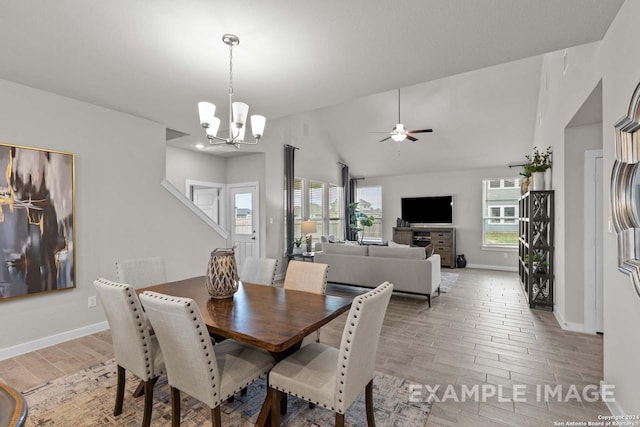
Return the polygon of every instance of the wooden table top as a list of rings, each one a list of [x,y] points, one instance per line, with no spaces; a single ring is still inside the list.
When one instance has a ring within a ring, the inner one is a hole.
[[[174,296],[191,298],[196,302],[202,314],[203,320],[210,333],[233,339],[265,349],[273,353],[283,353],[291,347],[301,342],[304,337],[350,309],[352,299],[347,297],[321,295],[300,291],[286,290],[277,287],[240,282],[239,288],[232,298],[219,299],[211,298],[205,287],[205,276],[178,281],[137,289],[137,293],[151,291]]]

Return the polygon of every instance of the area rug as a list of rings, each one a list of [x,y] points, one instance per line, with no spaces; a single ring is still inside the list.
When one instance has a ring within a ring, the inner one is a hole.
[[[458,276],[458,273],[442,272],[441,273],[441,277],[440,292],[445,293],[450,291],[450,290],[457,280]]]
[[[76,373],[35,387],[23,393],[29,405],[28,426],[140,426],[142,418],[144,397],[133,398],[132,394],[139,382],[133,375],[128,375],[124,402],[123,413],[117,417],[112,416],[115,400],[116,368],[113,359]],[[376,372],[373,391],[376,424],[382,426],[425,426],[430,404],[423,402],[413,403],[409,401],[409,387],[411,382],[394,376]],[[266,391],[266,381],[262,379],[249,386],[246,396],[237,395],[234,402],[221,405],[222,424],[226,426],[248,426],[254,424],[261,407]],[[282,420],[282,426],[329,426],[334,424],[334,413],[318,407],[310,409],[307,402],[290,396],[288,400],[288,409]],[[160,379],[154,388],[154,401],[151,426],[171,425],[170,393],[165,376]],[[205,426],[211,424],[209,407],[182,393],[181,426]],[[354,426],[367,425],[363,392],[345,415],[345,425]]]

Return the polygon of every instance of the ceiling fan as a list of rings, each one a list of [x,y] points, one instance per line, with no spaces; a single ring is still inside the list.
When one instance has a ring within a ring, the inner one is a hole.
[[[400,89],[398,89],[398,123],[394,127],[391,132],[388,132],[389,136],[379,141],[382,142],[392,139],[397,142],[401,142],[407,139],[411,141],[417,141],[418,139],[411,135],[413,134],[422,133],[430,133],[434,131],[431,129],[407,130],[401,122],[400,115],[400,108],[401,104],[400,99]],[[384,133],[382,132],[375,132],[378,133]]]

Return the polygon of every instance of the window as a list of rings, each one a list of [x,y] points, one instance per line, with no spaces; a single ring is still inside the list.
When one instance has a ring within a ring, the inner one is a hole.
[[[358,220],[358,224],[360,227],[360,218],[367,216],[374,216],[373,227],[366,227],[363,231],[359,232],[359,237],[365,240],[378,241],[382,241],[382,186],[370,186],[368,187],[358,187],[356,193],[356,200],[358,203],[358,211],[356,215]]]
[[[301,222],[306,219],[316,222],[316,232],[312,234],[313,242],[319,241],[321,235],[332,234],[338,240],[344,239],[344,200],[342,187],[337,185],[308,180],[301,178],[295,178],[294,183],[294,237],[302,236],[301,227]]]
[[[324,218],[326,217],[324,211],[324,190],[325,186],[323,183],[310,181],[309,183],[308,196],[308,219],[316,222],[316,233],[312,233],[315,240],[321,235],[324,235]]]
[[[328,234],[335,236],[337,240],[344,240],[344,226],[343,215],[344,212],[343,187],[333,184],[329,184],[328,201],[328,214],[329,222],[328,226],[329,231]]]
[[[515,223],[517,206],[489,206],[488,210],[489,214],[488,223],[491,224],[500,224]]]
[[[504,222],[505,223],[515,223],[516,214],[517,206],[505,206],[503,209],[503,217],[505,217]],[[514,219],[509,219],[512,218]]]
[[[518,202],[520,195],[520,178],[515,177],[511,178],[500,178],[484,179],[482,183],[483,203],[483,246],[488,247],[516,247],[518,242]]]
[[[303,194],[304,180],[300,178],[294,178],[294,196],[293,194],[294,201],[294,236],[301,236],[301,222],[303,218]]]

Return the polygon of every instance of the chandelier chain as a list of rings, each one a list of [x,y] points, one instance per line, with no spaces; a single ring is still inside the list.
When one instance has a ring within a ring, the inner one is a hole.
[[[229,61],[230,65],[229,68],[229,94],[233,96],[233,46],[231,43],[229,46],[230,53],[229,51]]]

